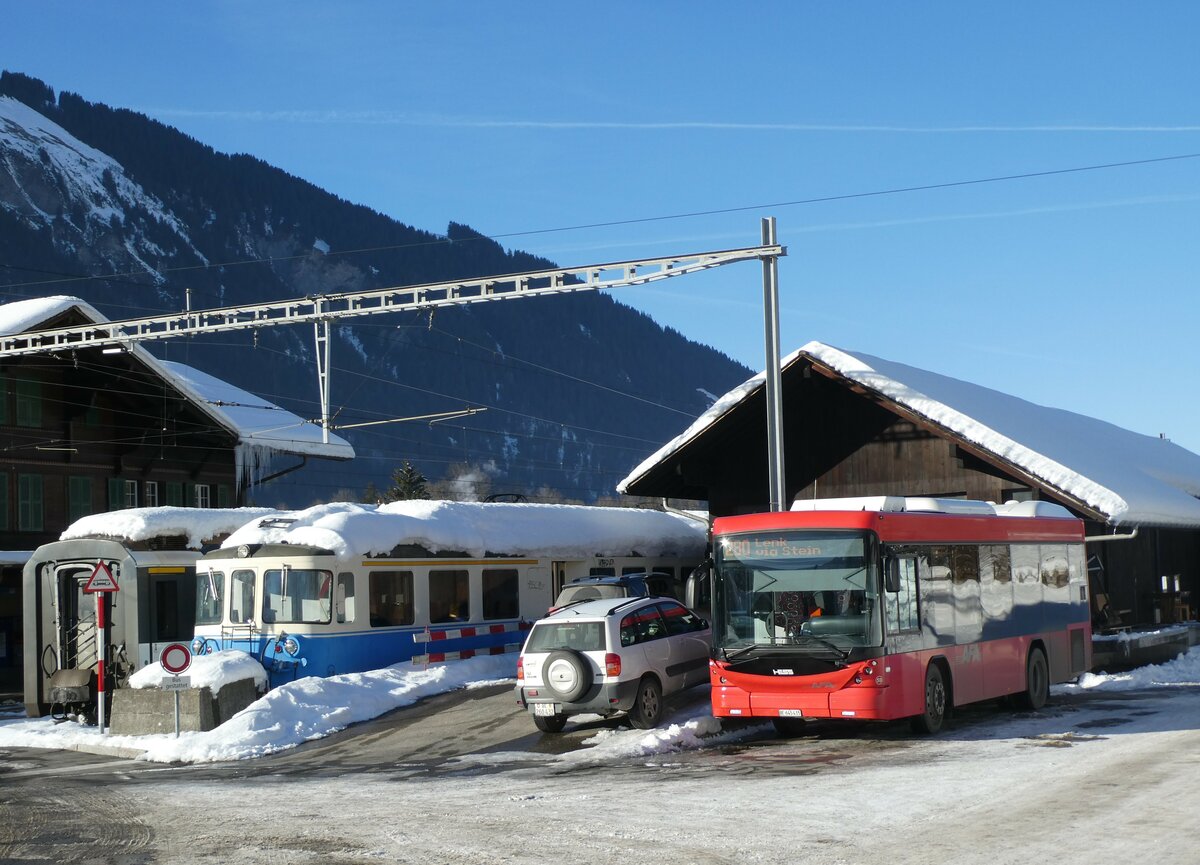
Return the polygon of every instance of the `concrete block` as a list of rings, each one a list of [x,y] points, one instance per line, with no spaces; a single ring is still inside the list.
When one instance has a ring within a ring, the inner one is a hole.
[[[174,692],[151,688],[138,689],[122,688],[112,693],[111,723],[110,732],[115,735],[143,735],[175,732],[175,693],[179,694],[180,719],[179,730],[201,732],[213,729],[256,699],[257,693],[253,680],[247,679],[225,684],[214,699],[209,688],[189,689]]]

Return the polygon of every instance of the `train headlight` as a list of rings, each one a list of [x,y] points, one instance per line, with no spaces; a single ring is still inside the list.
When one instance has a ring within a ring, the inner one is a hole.
[[[283,641],[283,647],[286,653],[294,657],[299,653],[299,644],[295,637],[288,635]]]
[[[198,655],[202,654],[205,647],[205,640],[202,638],[195,638],[191,644],[191,650],[193,655]]]

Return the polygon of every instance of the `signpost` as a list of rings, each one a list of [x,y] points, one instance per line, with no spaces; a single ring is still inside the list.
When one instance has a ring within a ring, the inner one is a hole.
[[[190,677],[178,675],[184,672],[190,667],[191,659],[191,653],[187,646],[175,642],[165,647],[160,654],[160,664],[165,671],[172,674],[170,678],[165,678],[159,683],[162,690],[174,692],[174,706],[175,738],[179,738],[180,728],[180,691],[188,689],[190,685]]]
[[[108,629],[107,614],[109,603],[109,594],[120,590],[110,564],[100,559],[82,591],[87,594],[94,594],[96,599],[97,680],[98,726],[101,734],[105,734],[106,722],[106,660],[108,640]]]

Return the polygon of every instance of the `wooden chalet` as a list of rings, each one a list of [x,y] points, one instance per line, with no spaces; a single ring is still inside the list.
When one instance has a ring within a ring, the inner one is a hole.
[[[238,507],[245,503],[250,489],[269,475],[273,457],[350,459],[355,455],[350,445],[335,435],[324,442],[319,428],[266,401],[185,365],[160,361],[138,345],[115,351],[87,348],[50,354],[0,358],[0,551],[30,551],[57,538],[70,523],[89,514],[125,508],[170,505],[201,508]],[[0,305],[0,334],[107,321],[95,308],[76,297],[51,297]],[[8,672],[20,676],[21,554],[0,555],[0,685]]]
[[[959,497],[995,501],[1042,499],[1061,503],[1087,522],[1089,569],[1093,592],[1099,624],[1139,624],[1193,620],[1200,561],[1200,457],[1162,438],[1140,435],[1093,418],[1033,404],[999,392],[912,367],[811,342],[784,360],[781,373],[786,500],[872,495]],[[707,500],[712,516],[763,511],[769,506],[764,378],[761,373],[724,396],[683,433],[636,468],[617,488],[626,494]]]

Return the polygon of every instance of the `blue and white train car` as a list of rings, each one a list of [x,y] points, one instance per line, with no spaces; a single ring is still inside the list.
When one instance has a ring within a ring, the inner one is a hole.
[[[702,521],[653,510],[558,505],[406,501],[377,506],[336,503],[250,522],[196,562],[197,614],[193,650],[198,653],[234,648],[249,652],[266,666],[273,686],[307,675],[325,676],[376,669],[406,661],[425,662],[518,649],[530,624],[545,614],[562,583],[581,576],[649,571],[670,572],[681,584],[705,554],[707,525]]]

